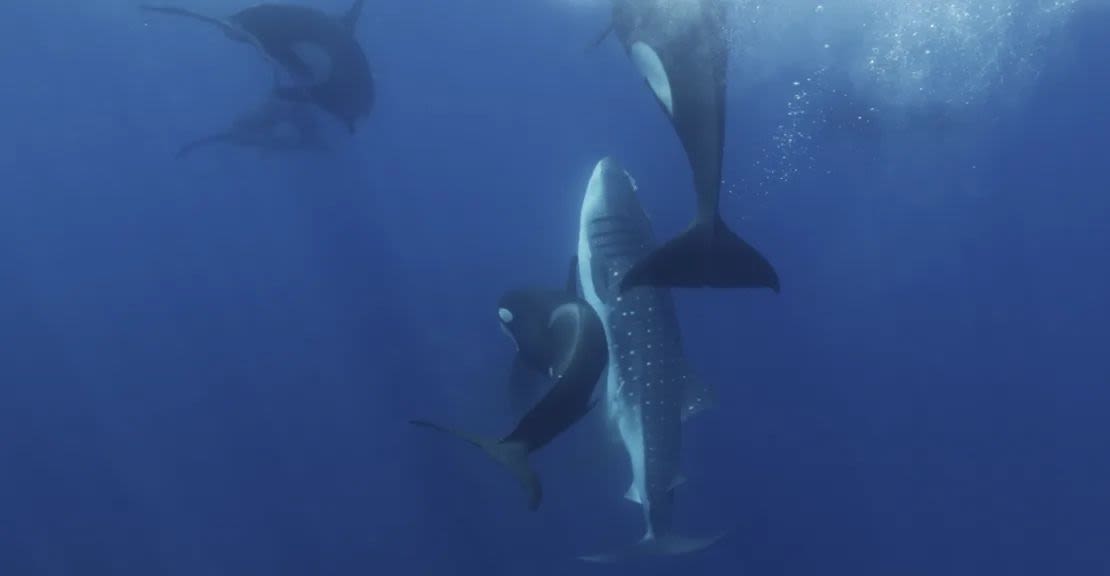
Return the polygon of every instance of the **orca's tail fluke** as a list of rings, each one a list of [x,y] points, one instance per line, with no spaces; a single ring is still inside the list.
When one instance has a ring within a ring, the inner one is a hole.
[[[700,552],[710,547],[724,537],[724,532],[711,537],[695,538],[687,537],[672,533],[660,536],[646,536],[636,544],[619,551],[579,557],[580,560],[597,563],[615,563],[638,558],[654,556],[676,556]]]
[[[443,432],[454,436],[482,449],[493,459],[507,468],[526,491],[529,499],[529,509],[534,511],[538,508],[542,497],[542,488],[538,475],[532,470],[527,459],[528,453],[527,446],[519,442],[505,442],[483,438],[439,425],[431,422],[420,420],[411,420],[410,424]]]
[[[748,287],[752,288],[763,287],[779,292],[780,287],[778,275],[768,260],[754,248],[730,230],[724,222],[718,218],[714,221],[697,223],[681,235],[669,241],[635,264],[622,279],[621,291],[638,286],[683,287],[714,287],[725,288]]]

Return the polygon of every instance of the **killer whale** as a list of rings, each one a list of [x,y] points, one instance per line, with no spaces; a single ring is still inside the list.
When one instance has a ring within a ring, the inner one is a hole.
[[[463,432],[424,420],[410,420],[410,424],[449,433],[482,449],[495,460],[507,468],[528,493],[528,506],[532,511],[539,507],[542,497],[542,487],[539,477],[528,463],[528,455],[542,448],[585,416],[594,407],[593,393],[608,360],[608,347],[601,322],[589,304],[569,292],[538,289],[524,289],[507,292],[499,301],[498,316],[501,327],[516,345],[520,361],[549,373],[555,379],[551,388],[518,422],[511,432],[499,439],[489,439]]]
[[[729,229],[720,216],[719,204],[722,170],[726,105],[726,74],[728,56],[723,0],[613,0],[612,20],[602,39],[611,31],[615,34],[670,121],[681,142],[692,170],[697,206],[696,217],[689,229],[664,244],[635,264],[620,281],[623,289],[645,285],[681,287],[766,287],[778,292],[780,288],[778,275],[768,260],[756,249]]]
[[[237,116],[227,129],[192,140],[181,146],[176,158],[185,158],[199,149],[222,144],[262,150],[289,151],[326,151],[330,149],[316,117],[307,104],[292,102],[271,97],[260,106]]]
[[[231,39],[255,46],[270,60],[294,78],[294,84],[275,88],[275,95],[285,99],[313,103],[341,121],[351,132],[355,131],[357,121],[371,112],[375,99],[375,83],[366,57],[354,34],[356,24],[362,12],[365,0],[356,0],[344,14],[337,16],[307,6],[262,3],[243,9],[224,18],[213,17],[176,6],[141,3],[140,8],[145,11],[189,18],[219,27]]]

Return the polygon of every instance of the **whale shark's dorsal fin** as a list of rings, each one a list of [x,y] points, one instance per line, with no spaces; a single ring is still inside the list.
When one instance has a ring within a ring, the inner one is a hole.
[[[341,20],[346,28],[353,33],[356,27],[366,0],[354,0],[354,1],[350,8],[342,15]]]

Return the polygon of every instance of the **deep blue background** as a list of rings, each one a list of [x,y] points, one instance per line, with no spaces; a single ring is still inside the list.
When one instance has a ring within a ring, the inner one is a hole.
[[[370,1],[359,33],[380,82],[379,105],[359,133],[332,156],[263,155],[230,149],[175,162],[175,146],[260,99],[270,73],[254,54],[199,26],[141,17],[131,1],[5,0],[0,15],[0,575],[686,574],[1021,575],[1110,573],[1109,347],[1110,241],[1110,12],[1093,6],[1046,38],[1042,72],[1018,99],[998,88],[966,112],[976,124],[954,135],[930,131],[851,134],[815,130],[808,161],[789,182],[763,186],[752,162],[774,131],[766,102],[784,94],[733,91],[725,180],[750,192],[725,199],[726,217],[776,262],[784,292],[680,292],[688,356],[718,392],[720,408],[690,424],[680,523],[692,535],[730,529],[729,539],[702,555],[620,567],[584,565],[572,558],[634,542],[643,530],[636,509],[621,499],[628,475],[599,421],[587,422],[537,456],[548,490],[543,509],[531,514],[506,474],[475,451],[407,427],[408,417],[434,417],[492,434],[510,424],[503,388],[510,346],[495,326],[499,292],[519,285],[558,284],[575,241],[578,203],[594,161],[612,153],[634,173],[661,236],[678,232],[692,213],[688,173],[673,134],[615,42],[586,57],[581,49],[605,23],[604,11],[544,2],[473,0]]]

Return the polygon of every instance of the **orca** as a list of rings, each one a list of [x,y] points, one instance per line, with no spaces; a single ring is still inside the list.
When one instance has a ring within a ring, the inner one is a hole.
[[[226,130],[195,139],[183,145],[177,153],[177,158],[185,158],[197,150],[221,144],[261,150],[286,151],[330,151],[329,146],[313,110],[307,104],[297,103],[271,97],[259,107],[239,115]]]
[[[313,103],[339,120],[353,133],[358,120],[369,115],[375,100],[375,83],[365,54],[355,38],[355,28],[366,0],[356,0],[343,15],[335,16],[312,7],[270,3],[262,3],[244,9],[224,18],[213,17],[176,6],[143,4],[139,7],[146,11],[190,18],[216,26],[233,40],[253,45],[275,64],[290,74],[295,80],[294,85],[277,87],[274,92],[279,98]]]
[[[500,299],[498,317],[501,327],[517,347],[520,362],[549,373],[555,379],[550,389],[518,422],[511,432],[498,439],[480,437],[424,420],[411,420],[410,424],[449,433],[482,449],[492,458],[507,468],[527,492],[529,510],[538,510],[542,497],[542,487],[538,474],[529,466],[528,455],[545,446],[585,416],[596,403],[592,395],[608,361],[608,348],[603,327],[592,307],[575,295],[565,292],[540,289],[521,289],[508,292]]]
[[[635,264],[620,281],[622,289],[645,285],[680,287],[764,287],[779,292],[779,277],[770,262],[756,249],[729,229],[722,219],[719,210],[726,108],[726,73],[729,47],[725,35],[725,8],[723,0],[613,0],[611,30],[617,37],[671,123],[681,142],[692,170],[697,206],[696,218],[688,230],[664,244]]]

